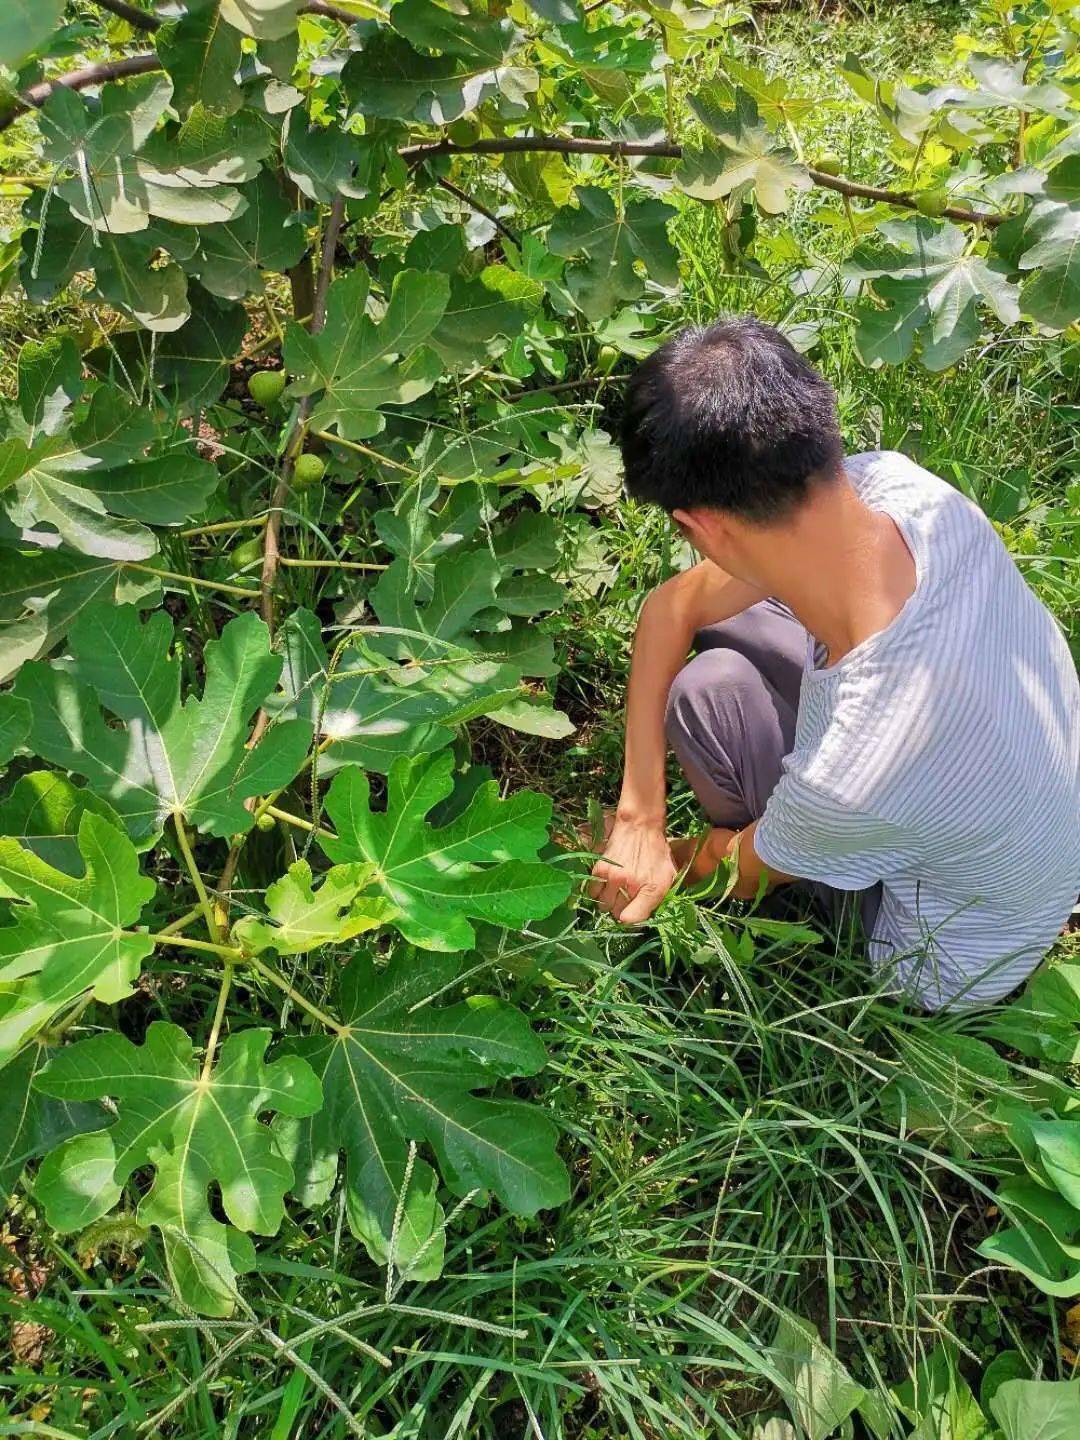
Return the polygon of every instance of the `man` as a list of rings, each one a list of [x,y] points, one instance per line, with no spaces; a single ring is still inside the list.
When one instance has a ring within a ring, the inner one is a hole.
[[[590,888],[600,905],[626,924],[646,920],[687,865],[689,880],[703,880],[728,859],[737,867],[736,897],[799,879],[859,896],[872,963],[889,971],[888,984],[929,1008],[990,1002],[1008,993],[1035,968],[1068,918],[1080,881],[1080,686],[1065,642],[1050,615],[1024,582],[988,519],[960,493],[897,452],[844,456],[832,389],[779,332],[749,317],[685,331],[650,355],[629,381],[621,445],[628,493],[664,507],[702,561],[654,590],[642,608],[630,671],[624,780],[613,824]],[[713,827],[700,842],[667,839],[665,761],[670,744]]]

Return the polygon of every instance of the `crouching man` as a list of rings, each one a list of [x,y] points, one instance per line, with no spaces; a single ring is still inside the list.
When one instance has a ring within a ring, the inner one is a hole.
[[[843,455],[833,390],[777,331],[749,317],[685,331],[648,357],[629,381],[622,441],[627,492],[664,508],[702,561],[654,590],[642,608],[629,680],[624,779],[614,822],[590,886],[600,905],[626,924],[647,919],[687,864],[691,881],[704,879],[726,858],[737,864],[737,897],[800,878],[837,892],[857,892],[872,963],[925,1008],[990,1002],[1007,994],[1033,970],[1064,926],[1080,884],[1080,687],[1065,641],[977,506],[899,452]],[[664,759],[670,745],[713,827],[696,845],[667,837]]]

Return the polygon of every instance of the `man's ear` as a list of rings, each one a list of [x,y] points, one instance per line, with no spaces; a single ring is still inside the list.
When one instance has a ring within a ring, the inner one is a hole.
[[[688,509],[676,509],[671,512],[673,521],[677,524],[685,539],[700,553],[705,553],[711,532],[715,527],[716,513],[697,507]]]
[[[693,543],[694,538],[700,531],[700,526],[696,517],[695,511],[678,508],[671,512],[671,517],[674,523],[678,526],[684,537]]]

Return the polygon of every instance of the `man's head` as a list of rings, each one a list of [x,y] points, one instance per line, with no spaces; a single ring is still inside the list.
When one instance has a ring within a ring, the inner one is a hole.
[[[660,347],[639,366],[629,381],[621,439],[627,491],[634,497],[661,505],[702,553],[726,547],[730,539],[758,527],[769,529],[792,519],[818,484],[839,475],[843,454],[833,389],[777,330],[751,317],[740,317],[703,327],[690,327]]]

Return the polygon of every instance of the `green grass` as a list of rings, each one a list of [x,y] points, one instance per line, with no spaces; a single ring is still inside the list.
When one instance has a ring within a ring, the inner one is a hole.
[[[343,1436],[351,1433],[332,1396],[375,1435],[527,1436],[568,1437],[745,1436],[750,1418],[776,1406],[763,1344],[782,1304],[810,1317],[865,1381],[897,1379],[943,1334],[956,1334],[974,1370],[997,1350],[1001,1335],[978,1324],[986,1310],[1035,1363],[1046,1354],[1049,1305],[1001,1306],[1001,1282],[973,1276],[970,1248],[986,1232],[986,1174],[940,1150],[943,1137],[913,1133],[902,1140],[882,1095],[905,1044],[932,1055],[937,1024],[877,1003],[844,936],[810,946],[758,938],[752,963],[738,950],[743,926],[675,905],[655,937],[598,936],[607,953],[591,984],[529,997],[554,1053],[544,1092],[563,1125],[575,1184],[570,1204],[540,1223],[511,1222],[494,1208],[469,1208],[452,1222],[445,1275],[432,1285],[382,1284],[332,1208],[305,1228],[288,1230],[245,1289],[251,1312],[227,1327],[177,1314],[140,1243],[80,1258],[37,1231],[50,1281],[34,1317],[57,1331],[44,1371],[14,1384],[21,1412],[38,1395],[51,1395],[51,1424],[92,1434],[133,1433],[138,1422],[170,1436]],[[304,1341],[306,1330],[337,1322]]]

